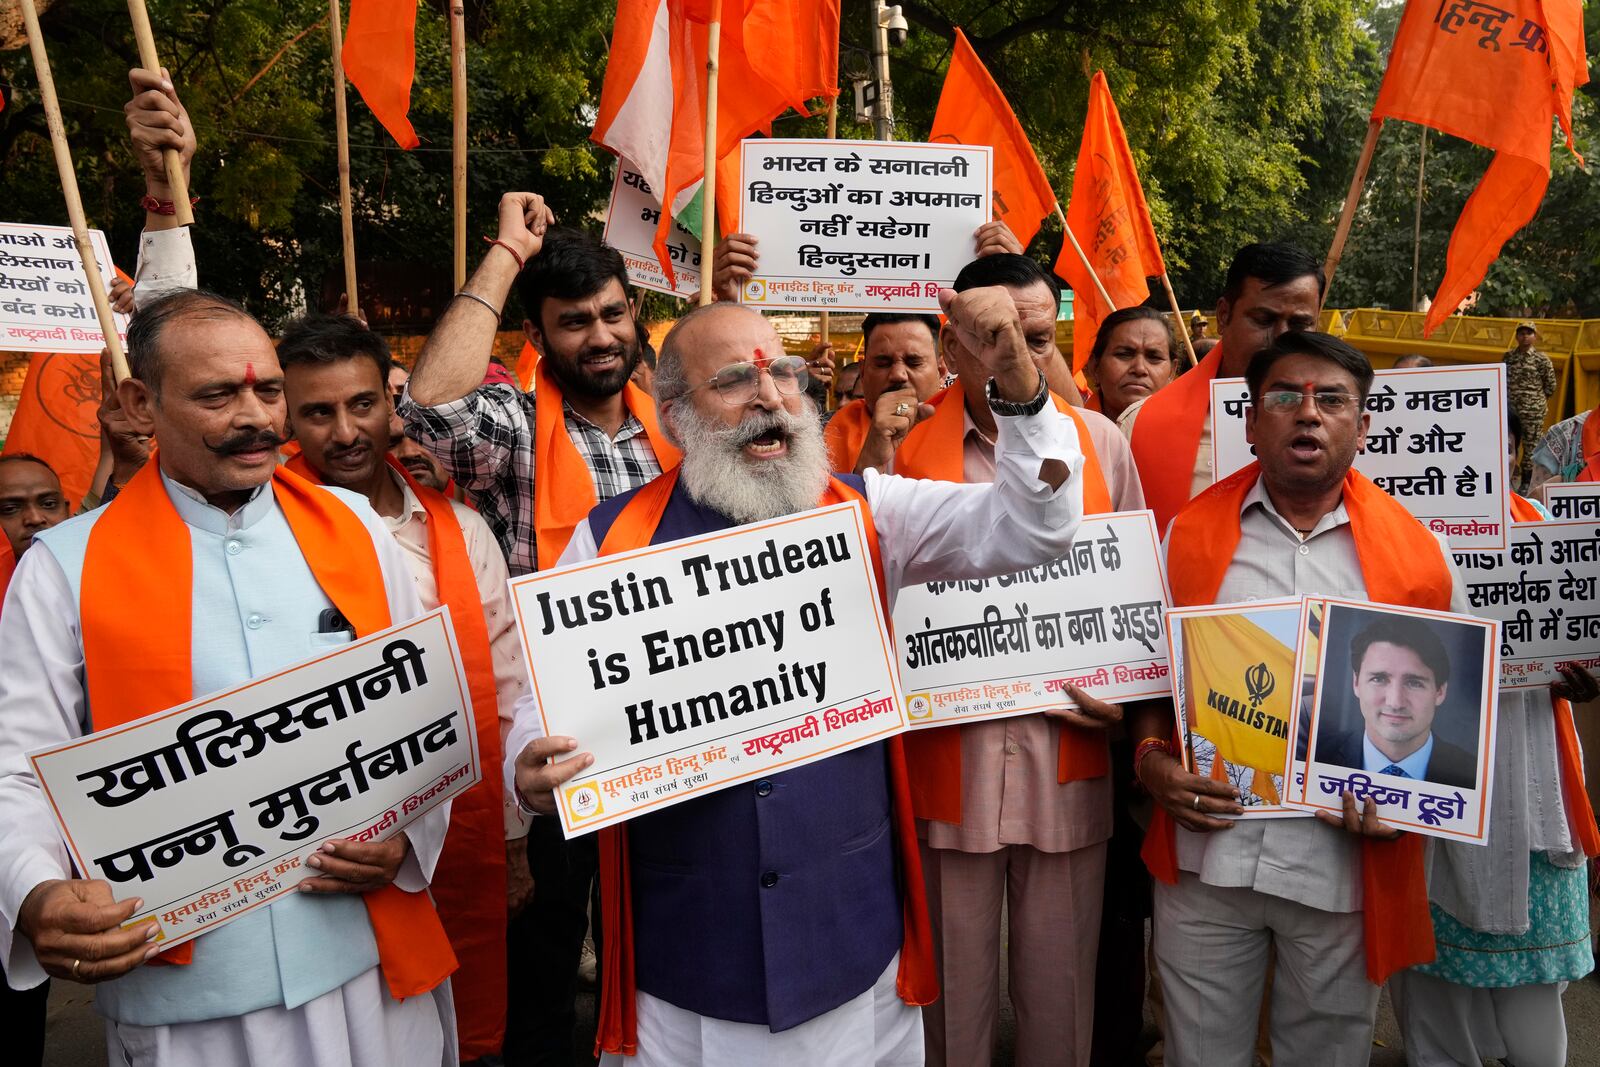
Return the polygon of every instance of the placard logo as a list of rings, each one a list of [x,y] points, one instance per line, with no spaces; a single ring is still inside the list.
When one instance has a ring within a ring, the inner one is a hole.
[[[747,302],[765,302],[767,298],[767,286],[764,280],[753,279],[745,284],[744,293]]]
[[[907,700],[907,715],[912,720],[925,720],[932,716],[933,709],[929,695],[924,693],[908,695]]]
[[[568,807],[574,819],[586,819],[602,813],[603,808],[598,791],[592,783],[567,787],[566,796]]]

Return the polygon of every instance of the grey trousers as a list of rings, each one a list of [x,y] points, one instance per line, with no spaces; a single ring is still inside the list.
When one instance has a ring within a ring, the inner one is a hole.
[[[1409,1067],[1453,1067],[1458,1064],[1479,1064],[1485,1059],[1505,1059],[1519,1067],[1562,1067],[1567,1061],[1567,1034],[1561,997],[1565,982],[1494,989],[1469,988],[1408,969],[1392,977],[1389,986],[1402,1034]]]

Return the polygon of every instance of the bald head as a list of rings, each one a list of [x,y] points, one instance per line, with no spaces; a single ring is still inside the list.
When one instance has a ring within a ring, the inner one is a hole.
[[[265,332],[242,306],[229,298],[202,289],[184,289],[170,292],[158,297],[143,307],[130,323],[127,341],[127,352],[131,375],[146,385],[152,393],[159,396],[161,388],[169,328],[175,324],[222,320],[242,320],[266,338]]]
[[[658,404],[665,404],[682,396],[695,384],[710,377],[721,363],[755,359],[756,354],[751,347],[762,349],[767,356],[782,355],[782,343],[768,320],[757,311],[732,302],[720,301],[695,308],[676,322],[662,343],[655,374],[654,392]],[[735,359],[701,359],[723,349],[746,349]],[[703,375],[700,371],[702,362],[715,362]]]

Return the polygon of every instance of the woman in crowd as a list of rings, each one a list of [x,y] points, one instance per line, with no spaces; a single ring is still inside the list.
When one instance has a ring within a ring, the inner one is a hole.
[[[1084,370],[1094,388],[1087,399],[1087,406],[1116,421],[1126,408],[1164,387],[1172,380],[1175,371],[1173,335],[1163,315],[1148,306],[1134,306],[1112,312],[1102,322]]]

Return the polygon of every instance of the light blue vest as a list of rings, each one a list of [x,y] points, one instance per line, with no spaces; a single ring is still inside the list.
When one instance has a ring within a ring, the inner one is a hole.
[[[179,966],[145,966],[96,987],[97,1009],[111,1020],[149,1026],[231,1017],[278,1004],[292,1009],[338,987],[378,964],[377,946],[364,903],[358,896],[291,893],[193,941],[193,963]],[[317,635],[319,613],[333,605],[316,582],[270,489],[263,491],[231,517],[164,478],[168,493],[189,529],[193,555],[192,693],[199,695],[221,690],[310,657],[314,653],[350,639],[346,635]],[[35,543],[55,557],[67,578],[76,612],[88,535],[101,511],[74,518],[36,536]],[[369,508],[366,499],[332,488],[353,509]]]

